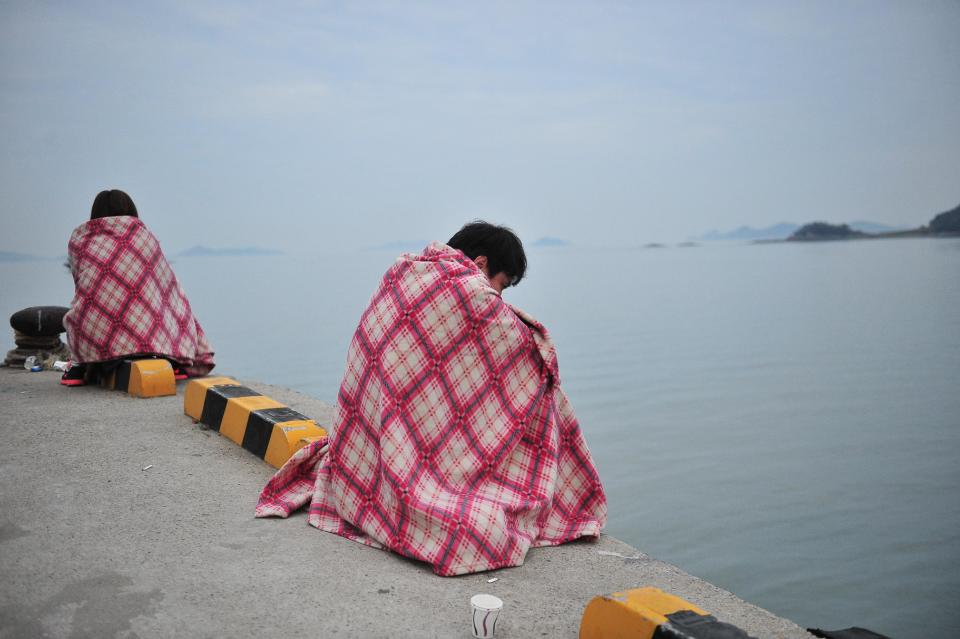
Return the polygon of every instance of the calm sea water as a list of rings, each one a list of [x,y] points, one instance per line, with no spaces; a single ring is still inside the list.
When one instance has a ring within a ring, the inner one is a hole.
[[[861,625],[895,637],[960,636],[960,364],[960,240],[915,240],[651,249],[560,248],[531,250],[529,279],[505,297],[543,320],[557,341],[563,379],[597,461],[611,502],[608,532],[804,626],[832,628]],[[335,398],[349,339],[365,303],[395,254],[370,251],[242,258],[181,258],[173,264],[216,350],[219,372],[286,385],[331,402]],[[68,304],[73,290],[69,275],[57,261],[0,265],[0,314],[33,304]]]

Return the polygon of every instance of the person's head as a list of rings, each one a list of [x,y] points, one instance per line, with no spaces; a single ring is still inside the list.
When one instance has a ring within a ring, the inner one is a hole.
[[[492,286],[499,292],[508,287],[517,285],[523,279],[527,266],[526,257],[521,241],[513,231],[507,227],[494,225],[481,220],[477,220],[464,225],[447,243],[451,247],[459,250],[476,263],[479,268],[486,274]]]
[[[93,203],[90,216],[90,220],[104,217],[121,216],[139,217],[135,204],[128,194],[120,190],[104,190],[97,195]]]

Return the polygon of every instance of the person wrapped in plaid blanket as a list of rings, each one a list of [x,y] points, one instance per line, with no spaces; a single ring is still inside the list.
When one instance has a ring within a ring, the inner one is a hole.
[[[522,280],[527,264],[520,240],[508,229],[477,221],[464,227],[445,245],[434,242],[420,254],[403,254],[383,277],[352,338],[331,435],[302,448],[272,478],[261,493],[255,516],[286,516],[306,505],[311,526],[431,564],[437,575],[448,576],[521,565],[530,546],[556,545],[582,537],[598,537],[606,521],[606,500],[602,484],[569,401],[561,388],[556,352],[546,329],[530,316],[504,302],[500,293]]]
[[[213,351],[155,237],[141,221],[132,199],[124,191],[112,190],[99,193],[95,199],[89,220],[74,229],[68,244],[68,261],[75,284],[75,295],[70,309],[63,318],[68,343],[75,364],[60,380],[66,386],[82,385],[124,358],[150,356],[162,357],[171,360],[178,378],[194,375],[206,375],[214,366]]]

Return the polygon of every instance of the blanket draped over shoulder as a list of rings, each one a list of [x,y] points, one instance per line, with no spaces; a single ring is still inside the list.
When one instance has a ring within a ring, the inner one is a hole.
[[[75,361],[82,363],[94,363],[136,355],[158,354],[179,363],[190,375],[204,375],[214,367],[213,354],[204,333],[155,237],[137,217],[117,216],[89,220],[74,230],[68,245],[69,260],[75,284],[75,297],[64,319],[68,342]]]
[[[568,399],[560,388],[556,352],[544,326],[504,302],[472,260],[448,246],[434,242],[421,255],[405,254],[387,271],[361,319],[350,346],[331,436],[299,450],[262,490],[256,516],[285,516],[308,505],[308,522],[315,527],[431,564],[437,574],[447,576],[521,565],[530,546],[556,545],[584,536],[598,536],[606,520],[606,498],[594,464]]]

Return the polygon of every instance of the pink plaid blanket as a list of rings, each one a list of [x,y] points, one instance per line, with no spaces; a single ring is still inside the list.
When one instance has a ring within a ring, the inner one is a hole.
[[[176,361],[191,375],[204,375],[214,367],[213,354],[201,327],[193,315],[189,304],[155,237],[137,217],[119,216],[89,220],[74,230],[68,245],[68,254],[75,285],[75,297],[64,319],[68,342],[74,358],[79,363],[99,362],[139,354],[157,354]]]
[[[554,545],[585,536],[598,536],[606,520],[606,496],[572,408],[560,386],[556,352],[544,326],[501,300],[473,261],[445,245],[434,243],[422,255],[404,254],[386,274],[361,319],[350,346],[344,379],[339,393],[333,435],[301,450],[282,467],[262,491],[255,515],[284,517],[309,503],[308,522],[317,528],[429,563],[438,575],[449,576],[523,564],[528,547]]]

